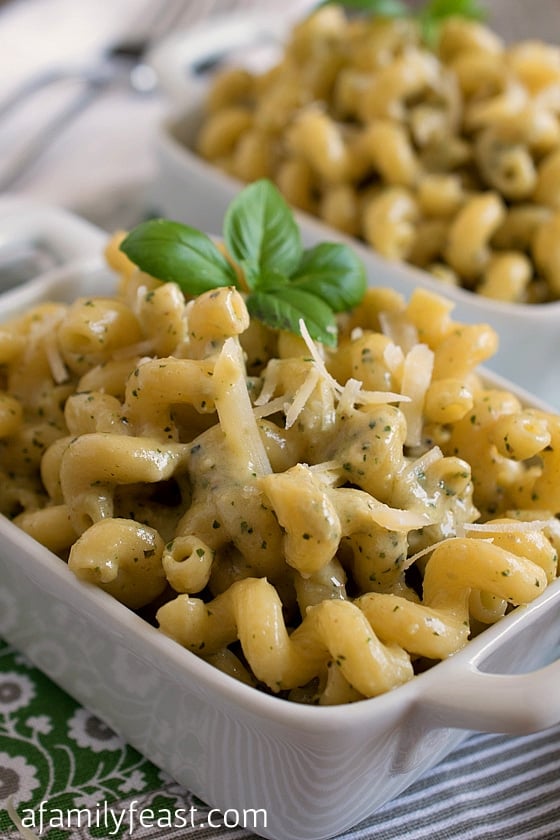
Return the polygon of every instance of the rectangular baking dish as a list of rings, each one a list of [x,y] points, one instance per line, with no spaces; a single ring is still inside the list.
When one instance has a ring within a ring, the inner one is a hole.
[[[100,590],[76,579],[65,564],[5,518],[0,516],[0,634],[71,695],[97,715],[139,751],[214,808],[246,815],[251,829],[273,840],[317,840],[334,836],[372,814],[453,749],[471,730],[522,734],[552,726],[560,722],[560,579],[529,606],[521,607],[484,632],[459,653],[389,693],[345,707],[306,707],[264,694],[230,678],[187,651]],[[111,294],[116,280],[99,259],[91,256],[82,261],[75,260],[0,296],[1,321],[44,299],[69,301],[81,294]],[[32,218],[33,234],[75,238],[75,220],[44,209],[40,215],[16,211],[0,222],[0,231],[26,232]],[[103,233],[82,227],[83,251],[91,255],[104,239]],[[527,404],[541,405],[519,389],[490,374],[490,380],[513,391]]]

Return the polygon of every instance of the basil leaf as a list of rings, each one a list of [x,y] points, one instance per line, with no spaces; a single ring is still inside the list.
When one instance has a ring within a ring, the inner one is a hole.
[[[306,250],[296,272],[290,279],[291,285],[320,297],[335,312],[345,311],[357,305],[363,298],[367,284],[365,268],[359,258],[351,248],[341,243],[321,243],[313,248]]]
[[[237,263],[242,272],[244,280],[244,290],[251,290],[260,285],[262,273],[258,265],[257,266],[253,260],[237,260]]]
[[[484,19],[485,13],[475,0],[430,0],[419,11],[417,16],[421,29],[423,42],[430,48],[436,48],[441,24],[446,18],[456,16],[480,20]]]
[[[409,7],[405,3],[400,0],[342,0],[342,2],[337,2],[337,0],[325,0],[320,6],[332,4],[340,5],[351,10],[367,12],[374,16],[392,18],[398,18],[410,16],[411,12]]]
[[[328,305],[320,299],[306,291],[297,289],[290,285],[285,285],[263,291],[251,292],[246,301],[248,310],[251,316],[275,328],[300,334],[299,320],[303,319],[312,338],[329,346],[336,346],[337,338],[336,322],[332,311]]]
[[[147,273],[164,282],[176,282],[186,294],[196,295],[213,288],[238,285],[234,269],[208,236],[193,228],[178,222],[162,219],[154,219],[142,223],[133,229],[121,243],[120,248],[134,264]]]
[[[459,16],[477,19],[484,19],[486,15],[484,8],[475,0],[428,0],[417,11],[401,0],[324,0],[318,5],[320,7],[334,3],[353,11],[365,12],[375,17],[396,18],[418,18],[425,33],[435,34],[442,20],[451,16]]]
[[[261,179],[244,188],[230,204],[225,214],[223,232],[228,251],[236,261],[250,269],[247,273],[247,281],[251,288],[255,286],[255,273],[274,268],[282,274],[290,275],[298,265],[302,252],[301,235],[291,209],[275,186],[269,180]]]
[[[257,287],[258,291],[276,290],[291,283],[291,279],[286,275],[273,268],[272,269],[266,270],[259,275],[259,279]]]
[[[424,17],[440,21],[448,17],[455,16],[477,19],[484,19],[486,15],[482,6],[475,0],[428,0],[420,11],[420,18]]]
[[[358,304],[366,290],[365,270],[357,256],[349,247],[341,243],[323,243],[304,251],[299,230],[292,210],[271,181],[260,180],[242,189],[228,209],[224,221],[224,235],[227,251],[244,272],[239,280],[235,270],[208,236],[197,230],[181,223],[162,219],[150,220],[139,225],[126,236],[120,247],[133,263],[162,281],[176,282],[186,294],[194,295],[223,286],[234,286],[246,294],[249,313],[271,327],[299,333],[302,318],[314,339],[335,347],[337,336],[335,313],[347,310]]]

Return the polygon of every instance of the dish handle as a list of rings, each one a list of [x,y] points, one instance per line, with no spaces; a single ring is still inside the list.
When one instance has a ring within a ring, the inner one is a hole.
[[[0,200],[0,293],[5,292],[53,269],[85,258],[98,257],[101,253],[107,238],[101,230],[67,210],[22,199],[9,197]]]
[[[472,661],[467,669],[462,662],[457,668],[450,659],[445,682],[439,682],[422,694],[422,706],[426,704],[431,714],[435,714],[443,725],[475,731],[498,732],[521,735],[549,728],[560,723],[560,659],[534,671],[520,674],[497,674],[483,671]]]

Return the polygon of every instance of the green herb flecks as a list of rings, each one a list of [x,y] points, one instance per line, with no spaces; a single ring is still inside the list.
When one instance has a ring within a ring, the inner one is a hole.
[[[300,320],[304,321],[311,338],[330,346],[336,346],[337,336],[335,314],[351,309],[361,301],[367,285],[364,267],[352,249],[343,243],[323,243],[308,249],[303,248],[300,231],[291,209],[274,185],[265,178],[244,188],[231,203],[225,215],[222,232],[227,252],[243,271],[242,279],[210,237],[194,228],[176,221],[156,219],[141,223],[126,236],[120,247],[130,260],[141,269],[163,282],[174,282],[188,295],[197,295],[220,286],[233,286],[246,294],[246,302],[250,315],[271,327],[300,334]]]

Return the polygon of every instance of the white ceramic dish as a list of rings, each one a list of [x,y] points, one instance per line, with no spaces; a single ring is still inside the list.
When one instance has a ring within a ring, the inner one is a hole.
[[[306,707],[266,695],[233,680],[184,649],[103,592],[76,579],[64,563],[0,515],[0,634],[23,652],[54,681],[107,722],[131,744],[210,805],[246,816],[249,828],[276,840],[318,840],[336,835],[365,818],[435,764],[472,730],[523,733],[554,726],[560,719],[560,591],[560,579],[554,583],[530,606],[519,608],[471,642],[463,651],[391,692],[350,706]],[[46,298],[68,301],[81,294],[109,294],[116,282],[99,257],[61,267],[0,296],[0,319],[5,319]],[[24,230],[25,218],[0,217],[0,236],[10,229]],[[104,236],[92,229],[83,239],[84,248],[103,241]],[[43,209],[44,230],[55,221]],[[68,237],[75,235],[75,220],[68,218]],[[57,236],[64,234],[55,211]],[[532,402],[524,392],[516,391],[525,402]],[[497,377],[496,383],[517,390]]]
[[[70,264],[75,260],[82,261],[89,256],[98,257],[104,241],[104,236],[101,231],[84,220],[60,208],[56,208],[13,196],[0,197],[0,293],[5,292],[26,280],[57,266]]]
[[[251,62],[254,58],[252,47],[262,39],[271,44],[279,42],[287,24],[269,16],[253,15],[214,20],[209,24],[202,24],[187,33],[179,33],[154,51],[152,62],[173,104],[173,112],[161,126],[156,143],[158,171],[152,197],[161,215],[192,224],[214,233],[219,233],[225,209],[243,184],[201,159],[192,149],[199,125],[208,76],[197,72],[197,67],[210,64],[228,48],[234,52],[235,61]],[[526,388],[560,409],[560,365],[551,360],[560,360],[560,302],[535,305],[512,304],[489,300],[465,290],[445,287],[427,273],[409,266],[390,262],[376,255],[372,249],[353,240],[305,213],[296,212],[306,244],[333,239],[350,243],[363,259],[371,282],[391,286],[407,296],[418,284],[443,294],[455,302],[455,316],[464,322],[489,322],[500,334],[500,349],[490,364],[492,369]]]

